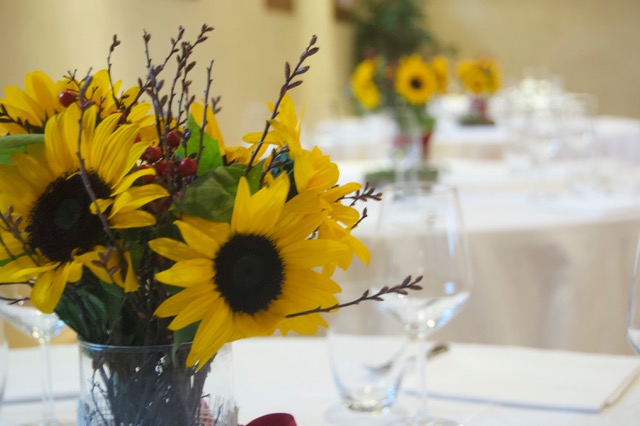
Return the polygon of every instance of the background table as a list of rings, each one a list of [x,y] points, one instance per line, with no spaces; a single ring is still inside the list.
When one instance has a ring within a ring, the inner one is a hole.
[[[386,417],[357,416],[350,419],[348,423],[336,422],[337,413],[342,412],[329,367],[327,342],[324,338],[274,338],[250,339],[233,343],[235,391],[240,412],[240,422],[246,422],[263,414],[282,411],[292,413],[300,426],[343,425],[367,425],[388,424]],[[613,406],[597,414],[588,414],[572,411],[519,408],[486,402],[473,402],[436,398],[430,398],[430,408],[434,415],[445,416],[464,422],[465,426],[499,426],[503,425],[536,426],[571,426],[600,425],[635,426],[640,415],[640,384],[634,383]],[[77,403],[74,398],[78,389],[77,348],[73,345],[58,345],[53,348],[55,390],[68,398],[56,401],[56,410],[59,418],[69,424],[74,424]],[[12,364],[8,392],[8,397],[14,387],[29,387],[36,399],[39,382],[36,369],[31,367],[39,355],[35,349],[12,350],[10,361]],[[13,403],[2,406],[0,426],[13,426],[37,418],[39,407],[37,402],[19,404]],[[398,401],[397,410],[414,410],[416,399],[402,391]],[[437,362],[432,362],[429,369],[437,368]],[[499,353],[501,347],[495,347],[495,354]]]
[[[468,306],[434,337],[452,341],[520,345],[591,352],[629,354],[631,350],[626,340],[625,327],[629,286],[636,244],[640,230],[640,197],[616,196],[586,199],[575,198],[561,191],[564,185],[558,174],[514,174],[503,162],[450,161],[450,168],[442,174],[441,180],[458,187],[468,238],[475,286]],[[369,216],[355,231],[368,244],[374,244],[377,204],[368,203]],[[352,270],[339,277],[344,281],[376,280],[370,268],[364,268],[356,260]],[[345,163],[346,179],[358,179],[371,163],[356,165]],[[398,255],[402,254],[402,241],[398,240]]]

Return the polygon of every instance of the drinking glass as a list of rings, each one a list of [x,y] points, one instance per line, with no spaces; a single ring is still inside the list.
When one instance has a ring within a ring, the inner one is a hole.
[[[64,324],[55,314],[44,314],[38,310],[29,302],[28,298],[31,288],[28,283],[0,284],[0,313],[6,320],[23,333],[33,338],[38,342],[41,352],[42,406],[42,418],[36,425],[41,426],[58,426],[61,424],[55,419],[51,371],[50,350],[51,339],[62,331]]]
[[[391,294],[384,296],[383,305],[388,312],[402,323],[410,338],[415,342],[417,371],[419,379],[419,412],[411,419],[409,424],[416,425],[445,426],[459,424],[447,420],[431,418],[427,407],[426,366],[427,339],[431,332],[440,328],[449,322],[467,302],[471,293],[472,282],[465,234],[456,190],[451,186],[418,181],[409,181],[388,186],[384,193],[377,229],[376,255],[380,261],[382,281],[389,284],[400,283],[408,274],[413,277],[422,276],[421,290],[409,290],[406,295]]]
[[[630,288],[630,298],[628,314],[627,329],[627,336],[631,346],[635,353],[640,355],[640,235],[639,233],[635,256]]]
[[[402,377],[405,354],[409,341],[402,331],[402,327],[397,321],[389,320],[388,315],[383,311],[381,303],[360,304],[357,309],[344,309],[334,313],[328,317],[330,326],[327,333],[331,367],[334,379],[344,406],[353,411],[371,413],[389,413],[395,402]],[[371,290],[373,281],[359,282],[343,282],[343,292],[338,297],[341,302],[355,299],[366,290]]]

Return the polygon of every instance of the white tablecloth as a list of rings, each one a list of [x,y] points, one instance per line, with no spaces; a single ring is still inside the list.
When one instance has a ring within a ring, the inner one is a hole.
[[[453,341],[530,346],[591,352],[629,354],[631,350],[626,340],[625,327],[629,286],[636,244],[640,227],[640,196],[609,197],[582,201],[557,192],[563,185],[556,175],[550,174],[536,176],[511,174],[502,163],[478,162],[459,162],[441,177],[459,189],[464,221],[467,229],[475,286],[468,306],[444,328],[435,337]],[[367,243],[375,236],[376,203],[368,203],[369,217],[359,225],[356,233]],[[341,278],[346,281],[369,277],[366,269],[354,261],[354,268]],[[356,179],[363,169],[346,164],[343,168],[350,179]],[[403,242],[398,241],[398,254]]]
[[[234,371],[236,400],[240,410],[240,422],[244,423],[261,415],[272,412],[288,412],[294,415],[299,426],[396,424],[389,417],[349,416],[347,423],[330,372],[326,340],[322,338],[263,338],[244,340],[233,344]],[[429,407],[433,415],[455,419],[469,426],[531,425],[562,426],[608,425],[627,426],[637,425],[640,417],[640,386],[635,380],[612,405],[596,414],[564,409],[547,410],[506,405],[491,401],[470,402],[465,400],[437,397],[430,398]],[[60,345],[53,348],[55,388],[69,397],[55,401],[57,416],[67,424],[74,424],[77,401],[72,396],[78,392],[77,349],[74,345]],[[447,379],[446,368],[455,368],[460,357],[471,361],[485,357],[495,358],[492,369],[499,359],[515,349],[486,346],[453,345],[450,351],[431,361],[428,372],[433,380],[433,385],[441,387],[447,383],[452,384],[459,378]],[[10,399],[16,393],[29,394],[36,399],[39,383],[37,369],[33,367],[38,355],[35,349],[11,350],[11,367],[7,395]],[[4,404],[0,412],[0,426],[14,426],[38,419],[39,407],[37,402]],[[406,389],[402,389],[394,412],[414,412],[416,401],[408,379]],[[620,357],[605,362],[640,364],[640,359],[633,357]],[[572,357],[584,361],[584,354],[564,353],[565,362],[571,362]],[[530,370],[544,372],[548,365],[535,363],[530,366]],[[489,393],[500,389],[502,384],[489,382],[486,386]],[[526,356],[548,356],[522,348],[517,348]],[[458,384],[458,389],[465,389],[464,383]],[[470,374],[470,384],[474,383]]]

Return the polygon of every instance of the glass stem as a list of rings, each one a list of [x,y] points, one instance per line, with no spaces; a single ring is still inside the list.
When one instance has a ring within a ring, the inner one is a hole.
[[[418,333],[415,338],[416,354],[416,362],[418,378],[418,390],[419,404],[414,423],[419,425],[424,423],[430,418],[427,403],[428,396],[426,380],[426,374],[427,352],[428,347],[427,336],[425,333]]]
[[[41,351],[41,363],[43,371],[41,372],[42,382],[42,389],[43,425],[51,425],[56,424],[54,408],[52,373],[52,369],[50,353],[50,346],[51,344],[50,339],[44,338],[39,340]]]

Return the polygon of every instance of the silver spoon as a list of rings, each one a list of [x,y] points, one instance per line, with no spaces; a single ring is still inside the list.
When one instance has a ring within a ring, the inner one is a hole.
[[[426,356],[427,360],[429,360],[436,356],[446,352],[449,350],[449,346],[445,343],[438,342],[434,344],[427,353]],[[395,356],[387,362],[377,366],[367,366],[370,372],[377,374],[384,374],[391,369],[397,357]],[[408,357],[406,361],[414,361],[415,355]]]

